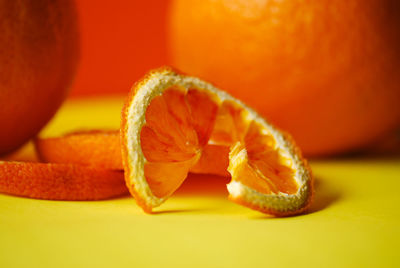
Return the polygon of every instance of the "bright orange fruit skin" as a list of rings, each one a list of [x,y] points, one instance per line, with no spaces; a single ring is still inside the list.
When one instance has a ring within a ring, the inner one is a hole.
[[[400,122],[400,23],[400,3],[395,0],[371,0],[341,1],[319,0],[304,1],[296,0],[268,1],[240,0],[174,0],[171,6],[169,18],[169,49],[174,66],[184,71],[210,81],[247,103],[279,127],[291,133],[306,155],[317,156],[335,154],[358,149],[374,141],[399,126]]]
[[[36,151],[41,161],[48,163],[65,163],[89,166],[102,169],[115,170],[123,170],[122,164],[119,131],[93,130],[89,131],[81,131],[70,133],[61,137],[47,138],[36,138],[34,142]]]
[[[122,171],[114,171],[102,169],[69,164],[37,163],[6,161],[8,162],[0,162],[0,193],[4,193],[14,195],[40,199],[59,200],[95,200],[106,199],[122,195],[127,193],[127,189],[124,182],[124,175]]]
[[[17,148],[37,133],[48,121],[54,114],[65,98],[77,65],[79,53],[79,37],[77,27],[75,2],[71,1],[57,0],[42,0],[34,1],[22,0],[12,1],[0,0],[0,114],[0,154],[11,152]]]

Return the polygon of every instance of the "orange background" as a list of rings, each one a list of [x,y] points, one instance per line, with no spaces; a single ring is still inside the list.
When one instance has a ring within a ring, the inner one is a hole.
[[[80,22],[81,52],[80,64],[69,96],[88,96],[108,94],[109,95],[126,94],[134,82],[146,73],[149,69],[159,67],[167,63],[166,46],[166,11],[169,1],[157,0],[136,1],[116,0],[111,1],[105,0],[94,1],[90,0],[77,1]]]

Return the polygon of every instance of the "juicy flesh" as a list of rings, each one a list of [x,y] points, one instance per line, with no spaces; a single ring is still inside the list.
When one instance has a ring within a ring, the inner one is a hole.
[[[146,122],[141,131],[141,144],[143,153],[146,159],[144,170],[146,179],[153,194],[159,198],[169,196],[180,186],[189,172],[213,173],[219,175],[225,175],[228,167],[228,151],[232,160],[236,154],[245,152],[245,160],[239,164],[231,163],[230,170],[233,178],[261,193],[280,193],[292,194],[297,192],[298,186],[293,177],[295,171],[283,164],[284,161],[275,146],[275,139],[259,125],[253,121],[245,121],[246,110],[233,102],[226,101],[219,105],[216,97],[204,90],[194,89],[187,90],[174,86],[164,91],[162,95],[155,97],[151,102],[146,111]]]

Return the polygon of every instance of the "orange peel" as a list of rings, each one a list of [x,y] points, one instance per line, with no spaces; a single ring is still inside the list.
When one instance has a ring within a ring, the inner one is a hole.
[[[128,191],[125,185],[123,172],[98,169],[94,168],[68,164],[58,164],[36,163],[8,161],[0,161],[0,192],[8,194],[39,199],[60,200],[100,200],[120,196],[127,193]]]
[[[169,68],[163,68],[151,72],[134,85],[122,111],[121,131],[122,161],[125,172],[125,181],[132,195],[145,212],[151,213],[154,208],[162,204],[182,183],[190,170],[198,164],[207,146],[213,145],[220,146],[225,153],[229,152],[229,171],[233,179],[227,186],[230,200],[262,212],[278,216],[285,216],[301,213],[310,205],[313,194],[313,178],[309,166],[290,136],[277,129],[245,104],[212,85],[197,78],[180,74]],[[227,167],[221,164],[217,170]]]
[[[60,137],[42,138],[38,138],[34,141],[36,150],[40,160],[49,163],[65,163],[76,164],[95,167],[104,169],[119,170],[123,169],[122,165],[119,132],[118,130],[113,131],[103,130],[89,130],[87,131],[78,131],[70,133]]]

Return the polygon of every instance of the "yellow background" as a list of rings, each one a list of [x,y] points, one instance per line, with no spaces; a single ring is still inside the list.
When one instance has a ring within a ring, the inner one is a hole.
[[[157,210],[155,215],[145,215],[130,196],[106,201],[86,202],[71,202],[36,200],[0,194],[0,267],[222,267],[400,267],[400,208],[400,158],[364,158],[360,157],[311,161],[311,165],[316,178],[316,195],[314,204],[308,214],[294,217],[282,218],[272,218],[227,201],[225,188],[226,179],[209,176],[191,175],[178,192]],[[42,137],[61,134],[69,130],[97,128],[118,128],[120,112],[123,99],[78,100],[68,101],[42,133]],[[15,156],[25,160],[33,148],[29,145]]]

